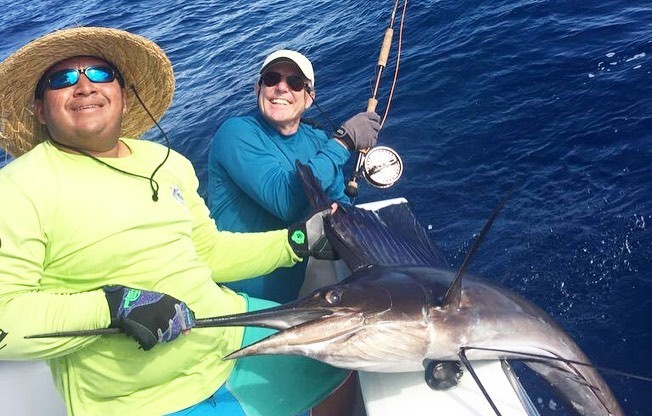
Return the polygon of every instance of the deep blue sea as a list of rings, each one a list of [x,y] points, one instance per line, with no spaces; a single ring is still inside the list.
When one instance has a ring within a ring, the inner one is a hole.
[[[559,321],[597,365],[652,376],[652,230],[652,4],[647,0],[570,1],[566,0],[421,0],[408,3],[396,90],[378,143],[393,147],[404,157],[405,173],[398,185],[381,191],[362,184],[358,202],[404,196],[410,201],[417,216],[449,258],[451,266],[458,266],[501,195],[520,177],[526,177],[504,208],[469,270],[498,281],[540,305]],[[224,119],[254,108],[253,86],[263,57],[280,47],[298,49],[311,58],[316,70],[317,102],[336,124],[364,109],[372,91],[379,48],[394,5],[390,0],[282,0],[216,1],[38,0],[27,2],[0,0],[0,60],[33,39],[55,29],[81,25],[99,25],[125,29],[153,39],[167,52],[175,68],[177,88],[173,103],[161,122],[176,149],[191,159],[205,188],[207,148],[215,129]],[[619,376],[605,375],[628,415],[652,415],[652,384]],[[381,82],[378,111],[385,111],[397,53],[396,42]],[[542,393],[536,400],[547,414],[556,414],[554,401]],[[313,107],[306,115],[328,126],[327,120]],[[162,142],[161,134],[151,130],[145,137]],[[397,41],[399,13],[395,23]]]

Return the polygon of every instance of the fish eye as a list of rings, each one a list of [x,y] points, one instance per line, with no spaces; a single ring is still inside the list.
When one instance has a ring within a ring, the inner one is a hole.
[[[334,305],[339,305],[341,302],[341,294],[339,291],[335,290],[329,290],[324,296],[325,299],[329,304]]]

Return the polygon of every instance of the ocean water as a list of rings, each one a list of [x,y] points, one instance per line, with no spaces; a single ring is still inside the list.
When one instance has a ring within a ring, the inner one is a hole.
[[[545,308],[573,336],[595,364],[652,377],[652,326],[648,318],[652,315],[652,171],[652,5],[643,0],[569,1],[555,0],[425,0],[408,2],[397,82],[379,143],[393,147],[402,155],[405,166],[404,176],[396,186],[381,191],[363,183],[358,202],[404,196],[455,267],[460,264],[478,231],[505,190],[523,178],[472,263],[469,271],[494,279]],[[204,189],[207,151],[213,132],[225,118],[254,108],[253,86],[262,58],[280,46],[300,50],[312,60],[316,70],[317,102],[336,125],[365,108],[373,89],[379,48],[394,5],[388,0],[242,1],[85,1],[37,0],[25,3],[0,0],[0,60],[32,39],[59,28],[81,25],[98,25],[126,29],[153,39],[169,54],[175,68],[177,88],[173,104],[161,121],[175,148],[193,161]],[[648,415],[652,406],[651,383],[609,374],[605,376],[628,415]],[[398,49],[395,42],[380,86],[378,112],[385,112]],[[534,396],[544,414],[562,414],[554,398],[542,391]],[[328,119],[313,108],[306,115],[329,127]],[[162,142],[161,134],[151,130],[145,137]],[[397,41],[400,12],[394,21]],[[0,151],[0,166],[8,159]]]

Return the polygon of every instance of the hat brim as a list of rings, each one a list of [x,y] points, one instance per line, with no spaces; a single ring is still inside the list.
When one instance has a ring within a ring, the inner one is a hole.
[[[298,68],[303,76],[306,77],[306,76],[296,62],[290,58],[286,57],[279,57],[267,63],[260,71],[261,74],[268,70],[270,68],[276,65],[283,63],[288,63],[292,64]]]
[[[96,27],[78,27],[56,31],[33,41],[21,48],[0,64],[0,144],[10,155],[17,157],[48,138],[46,129],[35,117],[33,107],[36,84],[46,70],[58,62],[77,56],[92,56],[100,58],[114,65],[124,78],[127,97],[127,111],[122,120],[121,136],[137,138],[153,126],[154,122],[136,99],[132,86],[136,91],[156,121],[163,115],[171,103],[175,84],[173,69],[169,59],[160,47],[148,39],[122,30]]]

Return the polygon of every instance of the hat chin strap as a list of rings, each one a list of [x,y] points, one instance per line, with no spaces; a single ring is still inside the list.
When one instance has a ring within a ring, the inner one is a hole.
[[[154,179],[154,175],[159,168],[165,163],[165,160],[153,171],[150,177],[148,177],[123,170],[111,165],[103,160],[80,148],[66,144],[60,142],[54,139],[50,135],[50,140],[54,143],[59,147],[65,148],[71,150],[88,157],[103,165],[108,167],[111,169],[127,175],[141,178],[145,179],[149,181],[152,192],[152,200],[156,202],[158,199],[158,194],[159,186],[158,182]],[[169,146],[168,148],[168,155],[169,153]]]
[[[133,84],[130,87],[134,93],[137,99],[143,108],[163,135],[165,139],[165,144],[167,149],[166,154],[163,160],[153,171],[149,177],[137,174],[120,169],[102,160],[83,149],[63,143],[53,139],[49,131],[48,132],[49,139],[58,146],[64,148],[74,151],[88,157],[109,168],[124,174],[148,180],[152,191],[152,200],[157,203],[158,199],[158,193],[160,186],[158,182],[153,178],[158,171],[165,163],[169,157],[171,151],[170,146],[170,141],[168,136],[148,109],[140,97]]]

